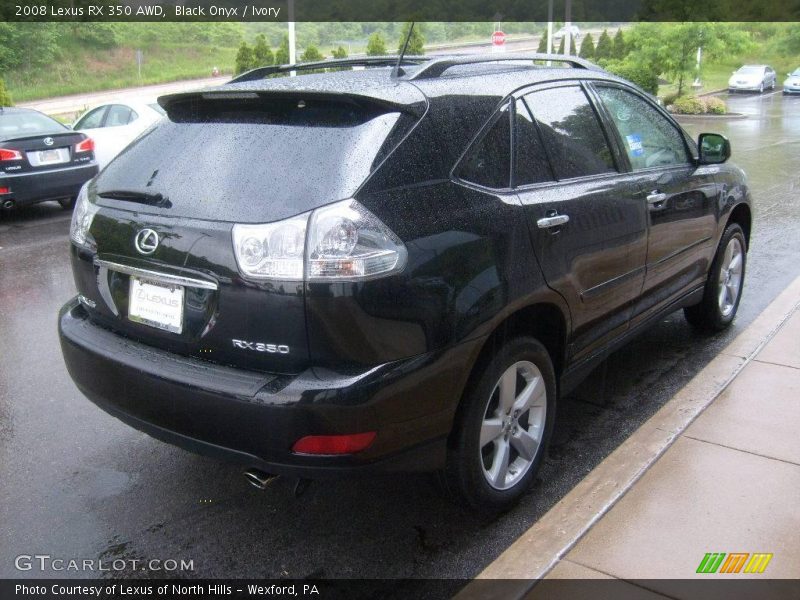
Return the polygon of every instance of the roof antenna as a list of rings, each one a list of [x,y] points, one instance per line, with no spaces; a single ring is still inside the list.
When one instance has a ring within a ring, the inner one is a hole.
[[[399,56],[396,64],[392,71],[391,76],[392,78],[396,78],[400,76],[405,74],[405,71],[401,68],[401,64],[405,54],[413,32],[415,22],[411,22],[408,34],[406,38],[401,52]]]

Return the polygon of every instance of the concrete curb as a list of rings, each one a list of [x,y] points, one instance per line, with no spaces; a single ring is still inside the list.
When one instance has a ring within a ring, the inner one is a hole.
[[[526,580],[503,584],[503,597],[521,597],[559,561],[579,540],[638,480],[672,444],[676,439],[719,395],[775,334],[786,320],[800,307],[800,277],[798,277],[741,333],[681,390],[528,530],[468,585],[455,596],[458,600],[485,598],[488,590],[483,580]]]
[[[738,120],[747,119],[749,115],[741,113],[728,113],[723,115],[705,114],[694,115],[675,113],[669,113],[678,121],[684,120],[689,121],[712,120]]]

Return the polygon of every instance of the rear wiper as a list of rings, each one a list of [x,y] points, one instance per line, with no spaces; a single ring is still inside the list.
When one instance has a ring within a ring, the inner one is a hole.
[[[168,198],[159,192],[154,193],[142,191],[130,190],[105,190],[97,193],[99,197],[114,199],[145,204],[167,208],[170,208],[172,205]]]

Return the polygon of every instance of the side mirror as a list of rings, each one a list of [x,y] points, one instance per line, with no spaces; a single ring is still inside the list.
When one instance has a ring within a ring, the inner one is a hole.
[[[699,164],[703,165],[716,164],[720,164],[725,162],[731,157],[731,146],[729,140],[723,135],[712,133],[701,133],[698,138],[699,156]]]

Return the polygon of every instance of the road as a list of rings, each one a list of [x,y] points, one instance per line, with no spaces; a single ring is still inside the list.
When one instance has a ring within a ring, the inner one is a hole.
[[[735,161],[747,170],[758,206],[742,304],[735,325],[725,334],[709,337],[695,334],[676,313],[609,358],[575,393],[561,402],[552,449],[530,494],[513,511],[492,519],[480,518],[443,500],[431,476],[395,476],[312,484],[304,495],[295,500],[289,482],[280,480],[261,493],[247,484],[237,467],[185,452],[147,437],[102,412],[76,391],[63,365],[56,334],[56,312],[75,293],[68,261],[68,215],[54,203],[34,207],[0,219],[0,431],[0,577],[55,574],[16,571],[12,559],[19,554],[45,553],[63,558],[116,559],[168,558],[193,560],[193,571],[180,574],[189,577],[321,577],[468,578],[476,575],[688,381],[800,273],[796,243],[800,226],[800,99],[776,95],[732,97],[730,109],[750,115],[746,120],[693,121],[686,126],[693,134],[714,129],[730,136]],[[456,581],[444,584],[449,592],[462,584]]]

